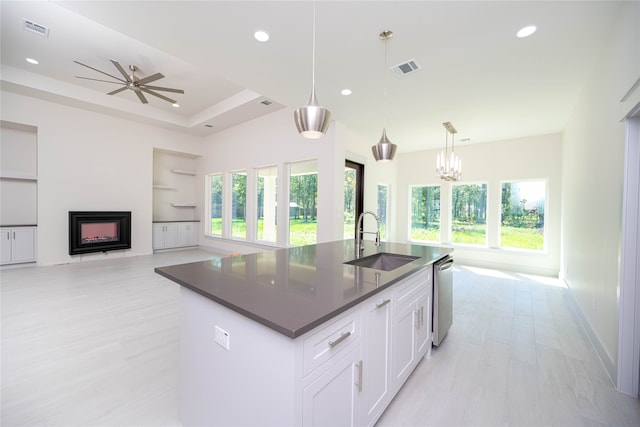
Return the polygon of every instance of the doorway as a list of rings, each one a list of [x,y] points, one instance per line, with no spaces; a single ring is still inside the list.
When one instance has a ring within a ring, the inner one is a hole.
[[[344,185],[344,226],[343,239],[356,239],[356,229],[357,221],[363,210],[364,180],[364,165],[350,160],[345,160]]]

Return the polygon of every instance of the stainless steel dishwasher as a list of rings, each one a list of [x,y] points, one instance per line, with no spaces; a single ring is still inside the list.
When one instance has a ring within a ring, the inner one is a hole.
[[[438,346],[443,340],[452,324],[453,316],[453,269],[454,261],[452,256],[448,255],[434,264],[433,308],[433,317],[432,321],[433,331],[433,345]]]

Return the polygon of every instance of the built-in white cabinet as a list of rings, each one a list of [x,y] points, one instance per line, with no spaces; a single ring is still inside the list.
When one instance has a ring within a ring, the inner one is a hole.
[[[393,294],[390,289],[372,297],[370,301],[365,302],[362,309],[364,318],[364,339],[363,343],[364,351],[362,401],[362,407],[363,425],[369,426],[374,424],[392,398],[391,379],[390,371],[391,365],[391,344],[392,322]]]
[[[392,356],[392,367],[391,371],[393,388],[398,389],[406,380],[417,364],[420,358],[430,350],[431,336],[431,306],[432,284],[432,268],[427,268],[413,275],[395,289],[394,293],[395,311],[393,317],[392,333],[393,337]]]
[[[11,264],[32,262],[36,261],[36,227],[24,226],[26,227],[6,227],[0,228],[0,237],[2,241],[0,249],[1,251],[1,259],[0,264]]]
[[[184,222],[162,222],[154,223],[152,235],[153,241],[153,249],[155,250],[194,246],[198,245],[198,238],[197,231],[199,222],[186,221]]]

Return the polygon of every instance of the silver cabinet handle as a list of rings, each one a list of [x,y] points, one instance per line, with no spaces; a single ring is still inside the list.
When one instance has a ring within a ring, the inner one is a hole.
[[[423,326],[424,324],[424,306],[421,306],[420,309],[420,325]]]
[[[355,383],[355,384],[358,388],[358,392],[362,392],[362,384],[363,366],[363,362],[361,359],[356,365],[355,363],[357,370],[357,377]]]
[[[381,308],[385,306],[391,302],[391,300],[389,299],[384,300],[382,303],[376,305],[376,308],[380,309]]]
[[[347,331],[349,332],[342,333],[340,337],[334,341],[328,341],[329,346],[333,348],[334,347],[346,339],[351,335],[351,331]]]

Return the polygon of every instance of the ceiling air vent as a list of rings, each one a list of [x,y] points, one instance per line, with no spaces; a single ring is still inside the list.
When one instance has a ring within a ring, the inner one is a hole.
[[[272,104],[273,103],[269,100],[267,99],[263,99],[265,100],[260,101],[260,103],[266,106],[268,106]]]
[[[421,69],[415,58],[410,60],[391,67],[391,71],[392,70],[396,76],[403,76]]]
[[[48,37],[49,32],[49,28],[26,19],[23,19],[23,29],[33,32],[45,37]]]

